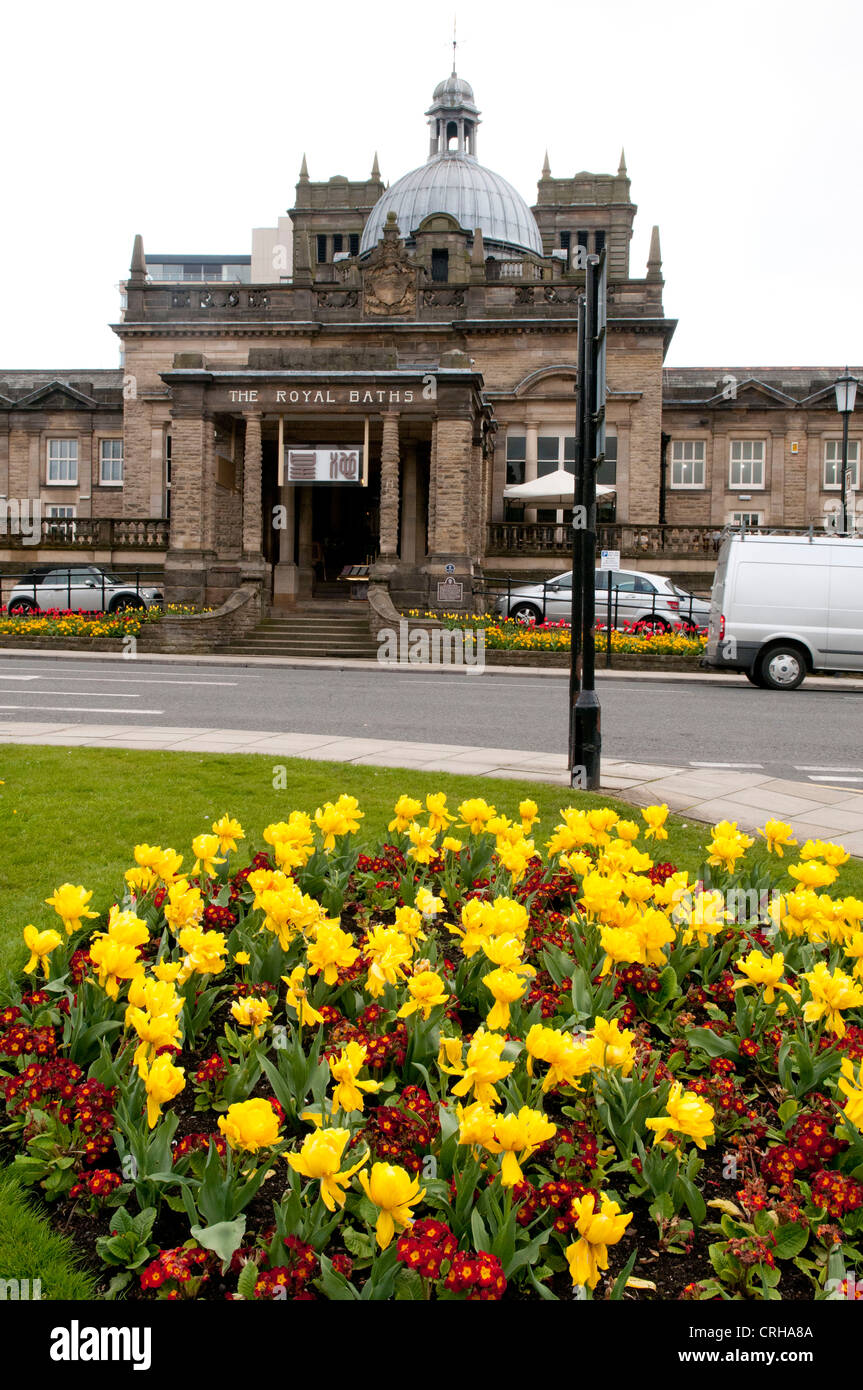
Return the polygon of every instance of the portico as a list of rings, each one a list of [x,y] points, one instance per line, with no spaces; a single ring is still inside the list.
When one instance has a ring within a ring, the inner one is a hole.
[[[335,579],[345,564],[373,563],[374,574],[405,602],[425,604],[430,588],[450,563],[461,581],[470,585],[482,554],[482,496],[490,475],[491,410],[481,399],[482,378],[465,363],[428,371],[349,372],[212,368],[202,358],[193,365],[185,363],[161,374],[172,395],[171,529],[165,576],[174,594],[188,600],[219,600],[244,581],[257,581],[270,590],[274,607],[286,607],[313,594],[320,582]],[[354,475],[307,476],[314,450],[360,459]]]

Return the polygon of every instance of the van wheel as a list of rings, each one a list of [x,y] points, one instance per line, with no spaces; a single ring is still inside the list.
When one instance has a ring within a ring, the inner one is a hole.
[[[806,674],[806,661],[803,653],[799,647],[791,644],[773,646],[762,655],[756,669],[760,683],[767,688],[777,690],[794,690],[802,684]]]

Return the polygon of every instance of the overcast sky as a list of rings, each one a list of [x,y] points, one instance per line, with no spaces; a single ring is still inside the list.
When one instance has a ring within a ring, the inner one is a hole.
[[[119,342],[107,326],[118,318],[118,281],[126,275],[135,232],[155,252],[250,252],[252,226],[271,224],[292,205],[301,156],[306,151],[311,179],[368,176],[376,149],[384,179],[392,181],[426,159],[428,134],[424,116],[434,85],[450,71],[452,7],[390,3],[303,5],[264,0],[237,3],[151,0],[145,5],[43,2],[6,9],[0,114],[5,137],[0,368],[116,366]],[[473,84],[483,121],[478,136],[479,160],[511,181],[532,204],[546,146],[554,175],[616,171],[623,144],[637,211],[630,273],[644,275],[652,223],[661,227],[666,312],[679,320],[667,365],[836,365],[863,360],[863,274],[861,270],[861,48],[863,9],[858,0],[714,0],[603,0],[575,3],[460,0],[458,72]]]

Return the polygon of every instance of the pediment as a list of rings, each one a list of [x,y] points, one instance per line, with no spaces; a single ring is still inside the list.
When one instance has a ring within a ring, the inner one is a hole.
[[[516,397],[532,397],[536,398],[565,396],[570,398],[575,394],[578,374],[576,364],[556,364],[540,368],[526,376],[516,387],[514,393]]]
[[[705,404],[719,406],[726,405],[730,408],[740,407],[741,403],[751,405],[768,405],[795,406],[799,403],[796,398],[767,383],[754,378],[748,378],[742,381],[736,380],[730,372],[717,383],[719,388],[713,396],[707,398]]]
[[[63,410],[92,410],[100,408],[98,402],[64,382],[57,380],[39,388],[28,395],[14,402],[15,409]]]

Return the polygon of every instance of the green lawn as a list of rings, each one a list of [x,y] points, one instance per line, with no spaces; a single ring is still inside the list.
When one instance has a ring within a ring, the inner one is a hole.
[[[565,804],[610,805],[638,820],[637,810],[616,799],[543,784],[294,759],[275,764],[273,757],[145,751],[0,745],[0,903],[0,971],[20,968],[26,958],[20,932],[29,921],[43,928],[58,921],[43,899],[66,880],[93,890],[92,907],[104,915],[121,890],[123,872],[132,862],[132,846],[141,841],[175,847],[192,866],[191,839],[226,811],[239,818],[252,844],[259,845],[262,828],[297,808],[309,811],[344,792],[357,796],[366,815],[359,841],[369,847],[383,839],[396,797],[405,792],[424,797],[427,792],[445,790],[452,808],[468,796],[483,796],[507,814],[516,815],[519,800],[530,795],[538,804],[542,823],[534,829],[537,843],[542,846]],[[20,1188],[0,1172],[0,1277],[40,1278],[45,1298],[89,1298],[93,1287],[69,1259],[67,1246],[31,1208],[23,1204]],[[669,816],[669,839],[653,848],[653,856],[694,872],[702,865],[707,827]],[[843,871],[832,892],[863,895],[863,861],[852,861]],[[288,789],[273,790],[274,766],[287,766]]]

